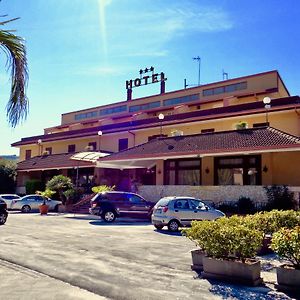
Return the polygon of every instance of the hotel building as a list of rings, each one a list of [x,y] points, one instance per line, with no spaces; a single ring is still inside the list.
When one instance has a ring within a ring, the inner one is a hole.
[[[165,193],[204,194],[206,198],[214,198],[217,192],[219,200],[244,196],[256,199],[262,196],[256,192],[263,186],[272,184],[289,185],[296,191],[300,186],[300,96],[291,96],[277,70],[261,73],[169,92],[165,92],[165,75],[156,76],[154,82],[161,82],[161,93],[147,97],[132,99],[132,87],[141,85],[141,80],[127,82],[128,100],[62,114],[60,124],[54,127],[44,129],[44,133],[37,136],[25,137],[11,145],[20,149],[20,160],[17,171],[17,192],[25,193],[25,183],[30,179],[38,179],[45,182],[59,173],[71,177],[75,185],[87,188],[95,184],[120,185],[124,178],[133,178],[140,182],[142,192],[149,196],[153,192],[155,200]],[[246,127],[237,129],[236,124],[243,122]]]

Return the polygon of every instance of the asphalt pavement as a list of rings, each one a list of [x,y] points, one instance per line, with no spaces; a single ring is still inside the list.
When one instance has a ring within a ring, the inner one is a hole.
[[[143,221],[119,220],[113,224],[107,224],[93,216],[54,213],[43,216],[36,213],[27,214],[15,213],[10,213],[6,224],[0,227],[0,298],[5,300],[16,299],[28,300],[37,299],[131,299],[165,299],[278,299],[290,299],[289,297],[274,290],[275,277],[274,262],[273,258],[266,258],[264,264],[265,268],[263,276],[267,284],[263,287],[253,288],[220,283],[201,279],[198,274],[190,269],[191,259],[190,250],[194,248],[193,243],[178,233],[172,234],[166,231],[156,231],[152,225]]]

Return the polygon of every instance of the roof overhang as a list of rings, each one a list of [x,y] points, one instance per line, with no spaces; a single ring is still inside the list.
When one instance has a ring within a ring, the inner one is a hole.
[[[300,147],[295,147],[291,148],[284,148],[260,149],[258,150],[252,149],[237,151],[214,151],[210,152],[180,153],[174,153],[174,155],[166,154],[158,154],[157,156],[147,157],[128,156],[127,158],[115,160],[116,159],[109,159],[109,155],[105,161],[98,161],[95,167],[102,168],[106,168],[119,169],[121,170],[126,169],[147,168],[151,168],[156,165],[157,161],[160,160],[188,158],[195,158],[212,157],[221,156],[244,155],[250,155],[268,153],[296,152],[300,151]]]

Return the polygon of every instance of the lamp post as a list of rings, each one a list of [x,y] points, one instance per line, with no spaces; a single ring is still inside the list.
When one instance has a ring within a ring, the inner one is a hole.
[[[37,142],[39,149],[39,154],[37,155],[41,155],[42,151],[41,152],[42,144],[42,140],[40,139],[39,138]]]
[[[98,149],[99,153],[101,150],[100,149],[100,145],[101,137],[103,134],[103,133],[100,129],[97,134],[98,134]]]
[[[160,113],[158,116],[159,121],[160,119],[160,137],[162,137],[162,123],[164,119],[164,117],[165,117],[163,113]]]
[[[266,121],[267,125],[269,125],[268,118],[268,111],[271,107],[271,101],[270,97],[265,97],[263,100],[264,106],[265,104],[266,116]]]

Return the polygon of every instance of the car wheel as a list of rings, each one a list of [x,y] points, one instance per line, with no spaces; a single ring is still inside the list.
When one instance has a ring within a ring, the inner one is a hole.
[[[111,210],[106,210],[108,211],[103,212],[101,216],[104,221],[108,223],[109,223],[113,222],[116,218],[116,214],[115,212]]]
[[[158,230],[160,230],[165,226],[161,225],[154,225],[154,227]]]
[[[21,210],[23,213],[29,213],[31,211],[31,207],[28,205],[24,205]]]
[[[7,214],[3,213],[1,214],[0,215],[0,225],[6,224],[5,223],[7,219]]]
[[[168,230],[172,232],[177,232],[179,228],[179,222],[176,220],[171,220],[168,224]]]

